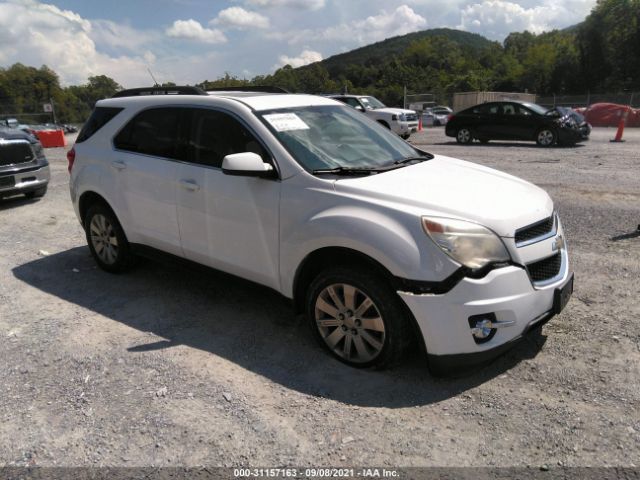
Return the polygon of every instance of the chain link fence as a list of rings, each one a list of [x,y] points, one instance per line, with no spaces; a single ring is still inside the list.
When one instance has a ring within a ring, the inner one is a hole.
[[[640,92],[624,92],[622,93],[608,93],[594,94],[572,95],[537,96],[536,103],[546,107],[560,106],[577,108],[580,107],[588,107],[593,104],[598,103],[613,103],[623,105],[628,105],[634,108],[640,108]]]
[[[542,95],[536,96],[536,103],[546,107],[562,106],[578,108],[579,107],[587,107],[596,103],[613,103],[623,105],[628,105],[634,108],[640,108],[640,91],[636,92],[608,93],[592,93],[568,95]],[[410,104],[415,103],[426,103],[453,106],[454,95],[440,95],[433,93],[424,93],[420,94],[406,94],[404,100],[405,108],[409,108]]]
[[[16,105],[12,103],[0,101],[0,126],[3,120],[13,119],[17,119],[18,123],[23,124],[33,124],[52,123],[54,118],[52,112],[44,112],[43,105],[45,104],[39,102],[35,104],[23,105]]]

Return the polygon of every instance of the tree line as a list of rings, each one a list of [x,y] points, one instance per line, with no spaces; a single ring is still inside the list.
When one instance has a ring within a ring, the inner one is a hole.
[[[402,36],[388,44],[394,47],[375,49],[379,56],[364,55],[358,60],[358,51],[350,52],[348,61],[328,60],[297,68],[287,65],[270,74],[244,79],[228,74],[211,81],[206,80],[197,85],[203,88],[255,85],[279,86],[291,92],[334,93],[344,90],[375,95],[389,105],[402,105],[404,86],[411,92],[431,92],[444,99],[455,92],[486,90],[503,91],[526,91],[542,95],[596,92],[616,92],[640,89],[640,0],[599,0],[583,24],[564,30],[547,32],[537,35],[526,31],[512,33],[501,43],[468,34],[462,42],[459,31],[441,29],[435,35],[402,44]],[[47,67],[37,68],[16,64],[0,71],[0,113],[23,113],[41,111],[41,104],[52,98],[60,122],[80,122],[85,120],[98,99],[110,97],[123,87],[105,75],[90,77],[85,85],[61,87],[57,74]]]

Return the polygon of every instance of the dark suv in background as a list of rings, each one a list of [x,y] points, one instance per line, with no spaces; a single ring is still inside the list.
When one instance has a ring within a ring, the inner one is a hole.
[[[0,198],[17,194],[23,194],[28,198],[42,197],[46,193],[50,175],[49,164],[46,158],[41,144],[36,138],[29,134],[17,129],[4,128],[0,126]]]

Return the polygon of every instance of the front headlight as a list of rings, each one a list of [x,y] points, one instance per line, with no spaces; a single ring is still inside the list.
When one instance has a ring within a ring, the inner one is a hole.
[[[406,114],[402,113],[399,116],[399,120],[402,121],[406,121]]]
[[[36,142],[38,143],[32,143],[32,147],[34,151],[36,158],[41,159],[45,158],[44,150],[40,142]]]
[[[478,224],[460,220],[436,217],[422,217],[422,225],[428,236],[448,255],[461,264],[472,269],[480,268],[492,262],[502,262],[510,260],[510,255],[500,238],[490,230]]]

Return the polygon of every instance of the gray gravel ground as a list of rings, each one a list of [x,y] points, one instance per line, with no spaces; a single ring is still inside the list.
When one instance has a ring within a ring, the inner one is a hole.
[[[405,365],[383,373],[347,368],[321,351],[284,299],[267,289],[213,272],[195,272],[181,267],[145,262],[128,275],[113,276],[96,269],[70,205],[64,149],[49,149],[53,175],[49,193],[41,200],[7,199],[0,203],[0,465],[115,466],[266,466],[287,465],[310,466],[368,465],[385,466],[633,466],[640,461],[639,308],[640,248],[640,130],[626,130],[626,143],[610,144],[614,130],[594,129],[591,141],[578,147],[542,149],[527,143],[459,146],[436,127],[411,138],[431,152],[462,158],[521,176],[549,190],[562,214],[576,276],[575,295],[565,311],[536,335],[481,371],[459,379],[431,378],[420,354],[413,354]]]

